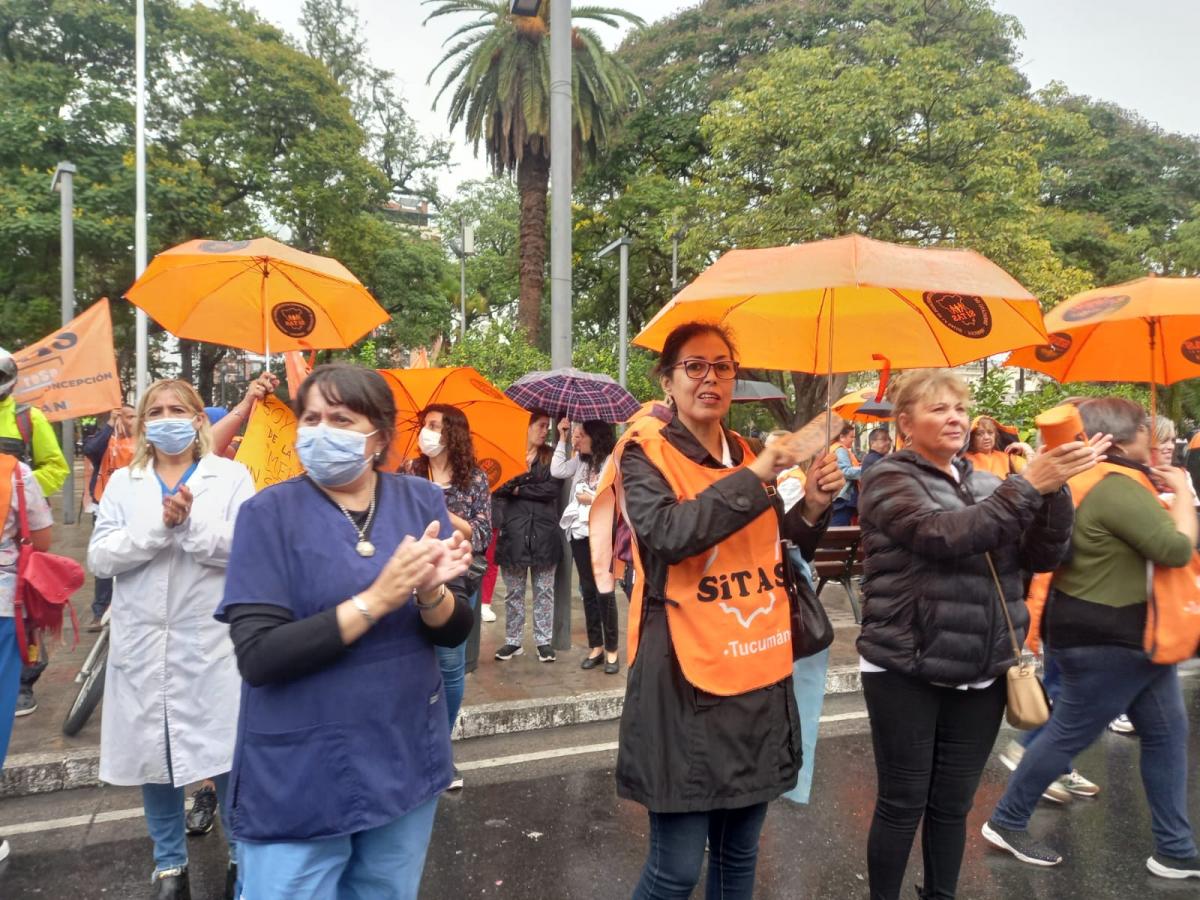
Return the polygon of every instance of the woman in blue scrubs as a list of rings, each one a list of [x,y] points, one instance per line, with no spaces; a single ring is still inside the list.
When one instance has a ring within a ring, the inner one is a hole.
[[[453,579],[458,585],[470,562],[470,544],[452,529],[441,490],[426,480],[378,471],[394,432],[395,409],[390,391],[377,372],[336,363],[316,368],[299,390],[294,402],[299,425],[296,449],[307,474],[264,490],[243,506],[237,522],[224,599],[216,617],[229,623],[243,685],[232,781],[231,823],[242,848],[243,896],[249,900],[402,900],[416,898],[439,793],[450,783],[452,768],[445,696],[434,646],[455,646],[465,639],[473,622],[469,604],[445,587]]]

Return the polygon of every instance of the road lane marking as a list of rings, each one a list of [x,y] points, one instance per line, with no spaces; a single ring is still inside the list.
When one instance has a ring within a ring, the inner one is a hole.
[[[144,815],[142,808],[131,808],[88,815],[21,823],[10,826],[0,826],[0,838],[70,828],[88,826],[94,824],[140,818]]]

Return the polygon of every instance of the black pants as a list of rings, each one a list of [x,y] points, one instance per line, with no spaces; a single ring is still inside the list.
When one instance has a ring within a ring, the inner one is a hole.
[[[901,896],[905,871],[918,824],[922,823],[922,848],[924,864],[923,897],[929,900],[953,900],[955,893],[965,844],[966,822],[983,770],[997,736],[1007,697],[1003,676],[984,690],[960,690],[936,686],[902,674],[864,672],[861,679],[870,720],[878,780],[877,801],[868,841],[868,866],[871,900],[893,900]]]
[[[570,539],[571,551],[578,573],[583,603],[589,647],[602,647],[610,653],[618,650],[618,624],[615,594],[611,592],[600,594],[597,589],[592,566],[589,538]]]

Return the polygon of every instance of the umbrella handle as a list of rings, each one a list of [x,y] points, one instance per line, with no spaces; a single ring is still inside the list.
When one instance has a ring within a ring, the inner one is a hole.
[[[879,385],[875,398],[877,404],[883,400],[890,378],[891,364],[889,358],[881,354],[872,354],[872,359],[884,363],[881,373]]]

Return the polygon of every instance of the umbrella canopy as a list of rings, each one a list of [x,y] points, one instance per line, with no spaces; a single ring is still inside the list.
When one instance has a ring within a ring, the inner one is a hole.
[[[395,466],[417,455],[417,440],[422,423],[419,418],[421,410],[433,403],[447,404],[460,409],[468,419],[478,463],[487,475],[491,489],[527,471],[525,452],[530,414],[510,400],[472,367],[379,370],[391,389],[397,406],[396,431],[388,461]]]
[[[1061,382],[1084,381],[1132,381],[1168,385],[1200,375],[1200,278],[1175,278],[1151,276],[1078,294],[1055,306],[1044,318],[1050,340],[1012,352],[1004,364],[1039,371]]]
[[[786,395],[776,386],[768,382],[738,379],[735,383],[732,402],[737,403],[748,403],[772,400],[786,400]]]
[[[527,410],[542,410],[554,418],[567,417],[576,422],[595,420],[611,423],[622,423],[639,410],[640,405],[631,393],[607,375],[586,372],[572,368],[561,368],[556,370],[531,372],[514,382],[505,392],[508,397]]]
[[[733,330],[740,362],[745,366],[819,373],[880,369],[884,352],[894,367],[954,366],[1045,339],[1040,310],[1034,296],[994,263],[973,251],[893,245],[859,236],[847,237],[771,249],[729,251],[673,298],[634,339],[635,344],[658,350],[672,329],[691,320],[722,322]]]
[[[346,348],[390,317],[346,267],[335,260],[299,251],[268,238],[240,241],[193,240],[158,254],[125,296],[176,337],[219,344],[262,354],[285,351]]]
[[[889,421],[893,418],[891,404],[886,401],[874,402],[879,388],[873,388],[851,391],[832,404],[832,410],[845,420],[862,423],[885,421]]]

